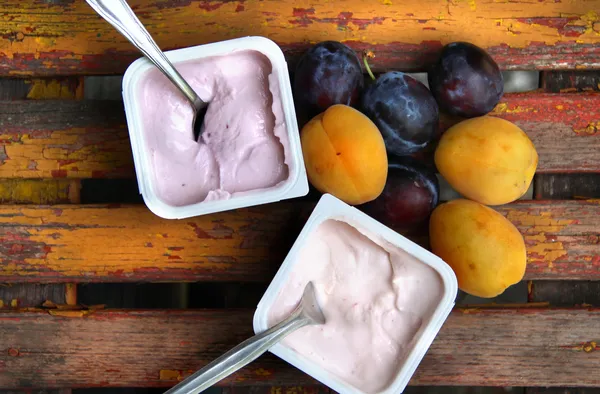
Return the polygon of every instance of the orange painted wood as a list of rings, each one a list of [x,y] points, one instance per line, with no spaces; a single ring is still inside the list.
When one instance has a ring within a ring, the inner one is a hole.
[[[312,43],[328,39],[344,41],[357,50],[372,49],[378,54],[373,63],[376,69],[397,68],[407,70],[421,70],[434,59],[442,45],[450,41],[467,40],[486,48],[504,69],[600,68],[600,0],[565,1],[545,0],[540,1],[438,0],[425,2],[416,0],[384,0],[365,3],[361,0],[331,1],[323,0],[287,2],[272,0],[204,0],[200,1],[152,0],[131,0],[131,6],[163,49],[173,49],[250,35],[265,35],[282,46],[292,61]],[[0,75],[36,75],[121,73],[140,53],[108,24],[99,17],[82,1],[47,2],[36,0],[5,0],[0,21],[2,32],[0,43]]]
[[[12,206],[0,206],[0,278],[0,283],[19,282],[162,281],[230,280],[267,282],[277,270],[303,224],[299,218],[308,206],[297,204],[277,204],[178,221],[161,220],[142,205],[120,208],[63,205],[50,207]]]
[[[6,178],[0,180],[0,203],[5,204],[63,204],[71,202],[76,203],[78,200],[80,189],[79,181],[70,179],[34,179]]]
[[[29,100],[25,101],[5,101],[0,103],[0,178],[85,178],[108,177],[134,177],[133,162],[129,137],[125,126],[123,104],[119,102],[107,101],[86,101]]]
[[[44,78],[22,79],[23,78],[0,79],[0,100],[29,99],[79,99],[83,98],[83,77],[66,77],[64,78]]]
[[[44,311],[0,313],[0,333],[3,339],[0,348],[0,376],[0,387],[11,388],[41,387],[46,388],[77,387],[168,387],[207,363],[252,334],[252,310],[124,311],[99,310],[83,317],[59,311],[52,315]],[[553,386],[600,386],[600,349],[597,345],[600,340],[600,310],[596,309],[458,309],[451,314],[410,382],[414,385]],[[266,355],[220,383],[224,385],[311,385],[316,383],[313,379],[271,355]]]
[[[122,103],[109,101],[30,101],[0,101],[0,178],[134,178],[134,173],[131,149]],[[600,94],[554,94],[532,93],[528,94],[507,94],[491,114],[513,121],[525,130],[536,145],[540,159],[538,173],[574,172],[600,172],[600,161],[597,156],[600,151]]]
[[[161,220],[143,206],[121,207],[59,206],[50,207],[0,206],[0,283],[4,282],[173,281],[220,281],[269,282],[283,260],[313,207],[313,203],[290,202],[273,204],[177,221]],[[497,209],[514,223],[524,235],[528,253],[527,279],[600,279],[600,203],[596,201],[533,201],[515,203]],[[422,242],[422,237],[415,237],[415,241]]]

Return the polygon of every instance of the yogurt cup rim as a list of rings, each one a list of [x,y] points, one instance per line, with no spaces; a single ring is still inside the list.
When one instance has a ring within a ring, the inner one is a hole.
[[[276,76],[281,95],[281,100],[289,145],[289,174],[287,179],[273,187],[245,192],[225,200],[204,201],[182,206],[172,206],[160,200],[155,193],[150,156],[146,149],[145,137],[141,131],[141,125],[139,101],[135,97],[135,89],[144,73],[155,66],[144,56],[134,61],[125,72],[122,85],[122,91],[138,186],[146,205],[154,214],[167,219],[179,219],[252,206],[260,205],[308,194],[308,183],[299,138],[298,128],[286,61],[280,47],[270,39],[260,36],[249,36],[228,40],[165,51],[166,56],[175,64],[216,56],[221,56],[244,50],[255,50],[267,57],[272,65],[272,71]]]
[[[379,236],[385,241],[403,250],[434,269],[440,276],[444,292],[428,323],[422,330],[403,363],[399,367],[396,377],[380,394],[395,394],[404,390],[417,367],[451,311],[458,291],[457,279],[451,267],[437,256],[387,227],[357,209],[346,204],[331,195],[324,194],[310,216],[271,283],[258,304],[253,319],[253,326],[256,334],[268,328],[267,315],[279,292],[285,284],[288,276],[297,262],[297,254],[306,243],[308,237],[320,224],[329,219],[340,220],[368,231],[370,234]],[[269,351],[336,391],[343,393],[366,394],[282,344],[278,343]]]

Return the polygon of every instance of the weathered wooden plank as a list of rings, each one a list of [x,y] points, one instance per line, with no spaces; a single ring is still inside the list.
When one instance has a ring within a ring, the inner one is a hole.
[[[541,73],[542,88],[548,92],[558,93],[560,92],[564,93],[579,92],[600,91],[600,71],[589,71],[580,70],[576,71],[545,71]]]
[[[57,177],[80,178],[134,178],[130,143],[126,127],[122,103],[111,101],[27,101],[0,102],[0,177],[37,178]],[[557,95],[551,94],[508,94],[491,114],[513,121],[524,129],[535,143],[540,159],[538,173],[575,172],[600,172],[600,161],[596,159],[600,148],[600,94]]]
[[[589,199],[600,198],[600,174],[594,173],[586,174],[540,174],[536,175],[535,184],[535,189],[534,194],[537,199]]]
[[[535,281],[529,285],[529,298],[530,302],[547,302],[554,306],[560,306],[589,305],[600,306],[600,281]]]
[[[64,285],[48,284],[19,284],[7,285],[0,285],[0,308],[13,308],[36,307],[40,307],[47,299],[57,304],[62,304],[66,303],[65,293],[65,289]]]
[[[13,178],[11,179],[0,179],[0,203],[21,204],[53,204],[80,203],[80,181],[70,179],[31,179]],[[29,99],[33,100],[58,99],[81,99],[83,95],[83,82],[81,78],[72,77],[65,78],[39,79],[0,79],[0,97],[4,100],[12,100]],[[11,307],[39,307],[44,301],[49,300],[60,304],[67,303],[76,304],[76,287],[72,284],[41,284],[31,283],[26,284],[0,285],[0,306]],[[2,150],[6,153],[6,146],[3,141]]]
[[[0,207],[0,257],[5,263],[0,266],[0,282],[24,281],[28,282],[109,281],[155,281],[218,280],[263,281],[271,277],[280,264],[303,223],[299,217],[312,206],[292,204],[274,204],[272,205],[179,221],[165,221],[152,214],[142,205],[124,208],[56,206],[45,208],[20,206]]]
[[[323,0],[302,3],[256,0],[234,1],[219,0],[195,1],[131,1],[132,7],[164,50],[258,34],[269,37],[282,46],[292,61],[313,42],[329,39],[345,41],[357,50],[372,49],[378,54],[373,63],[376,69],[400,68],[407,70],[421,70],[434,59],[442,45],[450,41],[467,40],[486,48],[504,69],[537,69],[600,67],[599,18],[600,1],[595,0],[568,2],[515,0],[510,2],[482,1],[387,1],[373,2],[367,7],[357,0],[342,3]],[[8,0],[3,3],[3,12],[1,16],[0,75],[94,74],[123,72],[129,63],[141,55],[124,38],[98,16],[83,2],[41,2],[37,0]]]
[[[69,101],[41,100],[39,101],[4,101],[0,105],[0,177],[11,178],[77,178],[100,177],[133,177],[133,168],[130,143],[124,120],[123,102],[105,101]]]
[[[14,179],[0,179],[0,203],[21,204],[52,204],[79,203],[79,193],[80,185],[78,180],[60,179]],[[41,99],[81,99],[83,95],[83,82],[81,78],[75,77],[65,77],[67,78],[0,79],[0,96],[2,100]],[[32,283],[24,284],[0,285],[0,307],[13,308],[38,307],[48,300],[60,304],[76,302],[75,291],[75,286],[67,284],[41,284]],[[70,391],[65,389],[65,393]]]
[[[574,95],[536,94],[511,94],[492,111],[490,115],[495,115],[516,123],[527,133],[534,143],[539,154],[539,162],[538,173],[583,172],[593,172],[598,171],[598,153],[600,149],[600,94],[591,93]]]
[[[528,258],[528,265],[526,279],[562,279],[591,280],[597,278],[600,270],[600,205],[597,199],[585,202],[567,201],[544,201],[518,202],[497,209],[502,213],[513,223],[517,226],[524,236],[527,248]]]
[[[0,179],[0,203],[5,204],[64,204],[78,199],[80,186],[78,180],[62,179],[25,179],[14,178],[10,179]]]
[[[79,99],[83,98],[83,78],[79,77],[65,77],[61,78],[44,78],[22,79],[0,79],[0,100],[37,99]]]
[[[294,202],[273,204],[177,221],[161,220],[144,207],[58,206],[48,207],[0,206],[0,259],[5,262],[0,268],[0,282],[174,281],[219,281],[268,282],[279,266],[315,204]],[[524,235],[528,250],[528,265],[526,279],[600,279],[600,204],[596,201],[537,201],[515,203],[497,209],[514,223]],[[415,235],[417,241],[422,242],[422,237]]]
[[[190,310],[184,311],[96,311],[83,318],[51,315],[46,312],[0,313],[0,331],[4,348],[0,353],[0,364],[7,373],[0,374],[0,387],[45,387],[49,388],[98,386],[109,387],[167,387],[213,359],[251,334],[252,310]],[[542,383],[548,386],[600,386],[600,378],[596,372],[600,366],[596,343],[599,339],[600,309],[499,309],[459,309],[451,314],[411,381],[412,385],[532,386]],[[219,383],[224,386],[239,385],[311,385],[317,382],[269,354]]]

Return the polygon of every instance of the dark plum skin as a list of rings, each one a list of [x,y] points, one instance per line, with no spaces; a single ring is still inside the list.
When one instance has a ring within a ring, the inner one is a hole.
[[[455,42],[447,45],[443,48],[440,57],[428,73],[428,81],[430,89],[436,99],[441,110],[449,114],[469,118],[485,115],[493,109],[502,97],[504,92],[503,76],[498,66],[489,54],[482,49],[472,44],[464,42]]]
[[[394,155],[401,156],[422,150],[429,145],[437,135],[439,124],[439,110],[435,99],[425,85],[413,78],[401,72],[389,72],[382,75],[366,89],[362,97],[361,104],[362,112],[374,122],[382,134],[384,139],[387,151]]]
[[[439,183],[434,171],[430,169],[411,157],[394,158],[390,156],[389,161],[387,182],[381,195],[376,199],[361,206],[361,210],[388,227],[399,229],[406,229],[426,224],[433,210],[439,202]]]
[[[358,105],[360,97],[364,84],[364,78],[359,58],[351,48],[337,41],[324,41],[315,45],[303,54],[296,67],[294,78],[293,92],[296,109],[302,127],[304,123],[321,113],[334,104],[343,104],[354,107]]]

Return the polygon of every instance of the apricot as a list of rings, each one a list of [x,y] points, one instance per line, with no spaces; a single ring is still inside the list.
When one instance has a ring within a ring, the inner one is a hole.
[[[526,265],[526,249],[523,236],[511,222],[495,210],[480,203],[464,199],[458,199],[439,205],[432,213],[429,226],[431,251],[451,266],[457,277],[459,288],[469,294],[485,298],[494,297],[504,292],[508,287],[521,281],[525,273]]]
[[[450,128],[443,134],[435,151],[435,163],[440,173],[456,191],[466,198],[488,205],[500,205],[514,201],[524,195],[530,186],[538,164],[538,155],[532,141],[518,126],[506,120],[490,116],[483,116],[462,121]]]
[[[366,116],[354,108],[341,104],[330,106],[325,112],[316,116],[305,125],[301,132],[301,145],[309,182],[318,190],[323,193],[328,193],[351,205],[357,205],[374,200],[381,194],[386,183],[388,171],[388,161],[383,137],[374,123]]]

